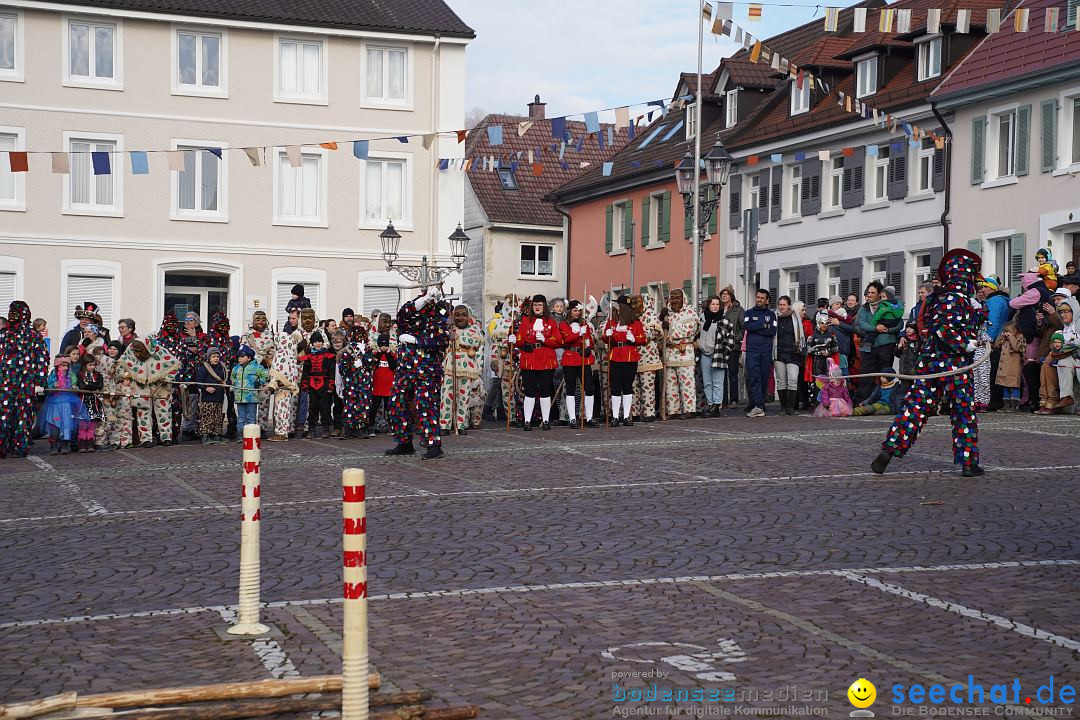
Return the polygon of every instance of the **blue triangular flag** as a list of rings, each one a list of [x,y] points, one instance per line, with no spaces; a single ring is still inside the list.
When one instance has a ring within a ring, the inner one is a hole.
[[[409,140],[407,136],[398,136],[396,139],[401,143],[406,144],[410,141]]]
[[[440,170],[445,170],[448,168],[449,164],[449,160],[444,158],[445,159],[440,159],[439,164],[439,166],[438,166]]]
[[[902,141],[898,141],[890,144],[890,151],[893,153],[899,153],[903,152],[903,145]]]
[[[565,117],[557,117],[551,119],[551,129],[552,137],[559,140],[563,140],[565,138],[566,130],[566,121]]]
[[[596,134],[597,138],[598,146],[600,150],[604,150],[605,144],[603,132],[597,132]]]
[[[633,140],[636,134],[635,124],[632,120],[627,128],[627,136],[628,140]]]
[[[577,152],[581,152],[583,148],[585,139],[583,135],[582,137],[578,138],[575,149]]]
[[[803,162],[806,158],[806,153],[802,151],[797,151],[794,156],[795,162]]]
[[[607,177],[611,175],[613,167],[613,162],[603,162],[603,176]]]
[[[598,114],[595,112],[585,113],[585,118],[586,130],[589,134],[599,132],[600,129],[598,119]]]
[[[874,145],[870,145],[866,147],[866,155],[869,157],[874,157],[878,156],[878,146]]]
[[[646,106],[657,106],[663,109],[666,107],[666,102],[662,99],[659,100],[649,101]]]
[[[367,160],[369,153],[369,141],[364,140],[353,141],[353,153],[354,157],[360,160]]]
[[[560,162],[561,167],[564,171],[569,169],[569,163],[567,162]]]
[[[615,141],[615,135],[614,126],[610,125],[607,128],[607,141],[609,145],[614,145]]]
[[[664,165],[664,161],[659,159],[655,159],[653,164],[657,167],[661,167]]]
[[[771,154],[771,161],[774,163],[779,164],[783,162],[783,158],[782,154]]]
[[[222,159],[222,148],[206,148],[206,150],[220,159]]]
[[[912,135],[912,129],[911,125],[905,122],[901,122],[901,127],[906,135]]]
[[[630,163],[629,163],[631,167],[637,168],[641,166],[641,162],[639,161],[630,161]]]
[[[107,175],[111,174],[110,156],[110,152],[92,152],[93,175]]]
[[[503,143],[503,127],[500,125],[491,125],[487,127],[487,133],[489,144],[493,146],[502,145]]]
[[[142,175],[149,174],[148,161],[147,153],[143,151],[131,151],[130,156],[131,173],[134,175]]]

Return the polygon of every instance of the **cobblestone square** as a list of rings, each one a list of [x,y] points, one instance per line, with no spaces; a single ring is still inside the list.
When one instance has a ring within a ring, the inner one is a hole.
[[[891,701],[893,685],[991,685],[1022,682],[1019,703],[974,702],[993,715],[1029,713],[1066,717],[1069,704],[1028,705],[1039,685],[1080,683],[1080,536],[1074,418],[989,415],[980,420],[985,478],[963,480],[950,462],[948,420],[935,417],[914,452],[881,477],[868,472],[887,419],[727,418],[636,425],[632,428],[522,433],[493,427],[446,440],[447,456],[435,462],[382,457],[387,439],[265,442],[262,457],[262,617],[282,632],[280,640],[222,642],[215,634],[235,613],[239,557],[240,445],[180,446],[89,455],[43,456],[0,462],[0,700],[17,702],[72,689],[81,693],[341,672],[340,472],[348,466],[367,470],[372,659],[391,688],[434,690],[435,705],[477,703],[484,718],[714,717],[765,712],[842,717],[852,709],[845,692],[861,676],[877,685],[876,716],[901,714]],[[646,701],[633,698],[697,688],[721,700]]]

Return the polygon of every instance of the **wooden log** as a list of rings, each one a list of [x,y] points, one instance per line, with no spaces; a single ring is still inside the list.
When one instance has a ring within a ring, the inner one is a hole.
[[[410,691],[394,693],[378,693],[372,694],[369,698],[369,706],[373,707],[378,706],[385,706],[421,703],[432,698],[433,694],[431,690],[422,690],[418,691]]]
[[[289,697],[251,700],[237,700],[171,707],[140,708],[115,712],[107,716],[111,720],[225,720],[268,716],[280,714],[340,709],[341,697],[338,692],[314,697],[307,696],[296,698]]]
[[[340,692],[343,683],[340,674],[282,679],[270,679],[257,681],[118,692],[92,695],[78,696],[76,707],[99,707],[120,708],[235,699],[284,697],[289,695],[322,692]],[[376,689],[381,685],[380,673],[370,673],[368,687]]]
[[[73,692],[67,692],[37,700],[0,706],[0,718],[29,718],[38,716],[48,713],[76,708],[77,693]]]
[[[423,720],[470,720],[479,716],[479,707],[475,705],[443,708],[425,708],[422,716]]]

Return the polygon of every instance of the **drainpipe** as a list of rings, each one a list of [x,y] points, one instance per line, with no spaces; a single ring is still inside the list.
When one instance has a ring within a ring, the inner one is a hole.
[[[935,104],[931,102],[930,106],[935,117],[941,124],[946,136],[944,164],[945,172],[944,208],[940,221],[942,228],[943,254],[948,253],[950,246],[949,216],[951,207],[951,187],[952,183],[951,160],[951,151],[953,139],[953,132],[939,111]]]
[[[572,298],[571,289],[571,272],[570,253],[571,241],[572,219],[570,215],[564,210],[564,206],[558,204],[554,204],[554,208],[562,215],[566,218],[565,245],[565,253],[564,264],[566,268],[566,286],[564,296],[568,298]],[[583,303],[587,301],[587,298],[581,298]]]

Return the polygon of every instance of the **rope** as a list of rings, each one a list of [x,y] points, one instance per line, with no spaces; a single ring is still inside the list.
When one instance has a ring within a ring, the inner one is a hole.
[[[922,375],[914,375],[895,372],[888,372],[866,373],[842,376],[847,379],[878,377],[891,377],[903,380],[910,380],[914,381],[923,380],[938,379],[966,373],[971,371],[989,361],[992,354],[987,352],[984,356],[969,365],[946,371]],[[815,379],[829,380],[836,379],[830,376],[814,375]]]

